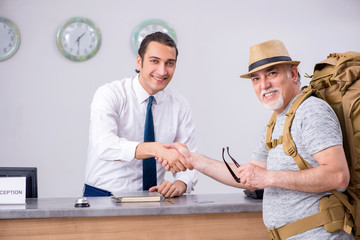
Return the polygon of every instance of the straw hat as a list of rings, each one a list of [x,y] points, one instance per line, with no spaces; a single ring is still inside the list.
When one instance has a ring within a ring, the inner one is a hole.
[[[282,42],[278,40],[270,40],[268,41],[251,46],[250,49],[249,65],[248,70],[249,72],[240,76],[242,78],[250,78],[251,73],[258,71],[273,65],[279,64],[288,63],[298,66],[301,61],[293,61],[289,55],[287,50]]]

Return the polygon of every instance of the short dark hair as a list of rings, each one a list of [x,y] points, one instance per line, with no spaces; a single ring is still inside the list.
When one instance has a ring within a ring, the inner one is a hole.
[[[156,42],[175,48],[176,52],[176,58],[177,60],[178,52],[177,46],[175,42],[168,34],[161,32],[156,32],[148,35],[142,41],[138,50],[138,54],[141,58],[143,60],[145,53],[150,42]],[[136,70],[137,73],[139,73],[139,70]]]

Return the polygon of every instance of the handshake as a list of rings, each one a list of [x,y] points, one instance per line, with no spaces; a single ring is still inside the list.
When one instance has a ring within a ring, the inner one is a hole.
[[[161,149],[159,152],[159,156],[155,157],[158,162],[162,164],[162,165],[167,171],[171,171],[172,173],[176,173],[182,171],[186,171],[187,169],[191,170],[194,168],[192,164],[192,155],[185,144],[179,143],[171,143],[167,144],[163,144]]]

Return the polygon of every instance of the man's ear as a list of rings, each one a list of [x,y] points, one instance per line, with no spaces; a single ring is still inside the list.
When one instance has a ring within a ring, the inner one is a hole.
[[[136,66],[137,64],[137,69],[139,69],[139,71],[142,67],[142,59],[139,54],[138,56],[137,54]]]
[[[292,65],[290,70],[291,76],[291,77],[295,84],[297,82],[298,74],[298,68],[294,65]]]

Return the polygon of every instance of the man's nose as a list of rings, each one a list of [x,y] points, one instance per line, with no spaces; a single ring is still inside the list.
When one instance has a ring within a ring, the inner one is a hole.
[[[158,68],[158,74],[162,75],[166,75],[167,73],[166,65],[164,64],[160,64]]]
[[[266,78],[263,78],[261,82],[261,89],[269,89],[271,86],[270,80],[269,82]]]

